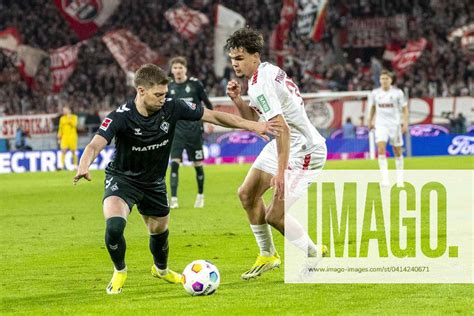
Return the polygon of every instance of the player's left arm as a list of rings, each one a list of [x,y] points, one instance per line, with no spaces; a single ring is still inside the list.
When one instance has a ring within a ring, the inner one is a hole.
[[[409,117],[409,111],[407,102],[404,97],[403,92],[401,92],[400,98],[400,102],[402,106],[402,113],[403,117],[402,128],[402,132],[403,134],[407,132],[408,131]]]
[[[278,167],[276,175],[271,179],[271,184],[274,188],[276,196],[282,200],[284,197],[284,171],[288,168],[290,147],[290,129],[283,116],[284,115],[279,114],[271,119],[270,122],[275,122],[279,128],[279,132],[276,136],[276,140],[278,156]]]
[[[202,83],[203,82],[198,81],[197,83],[198,87],[198,94],[200,99],[205,105],[205,107],[211,110],[213,110],[213,106],[206,92]]]
[[[268,141],[269,137],[264,134],[268,133],[274,135],[278,135],[282,127],[281,122],[257,122],[244,119],[239,116],[223,112],[211,110],[204,108],[202,119],[203,121],[222,126],[226,127],[235,128],[239,128],[247,130],[254,132],[258,134],[263,138]]]

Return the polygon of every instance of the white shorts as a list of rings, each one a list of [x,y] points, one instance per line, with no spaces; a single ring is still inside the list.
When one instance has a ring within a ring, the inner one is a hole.
[[[375,139],[376,143],[383,142],[387,143],[390,141],[391,146],[399,147],[403,146],[404,143],[402,135],[401,127],[399,125],[391,127],[383,126],[376,126],[375,131]]]
[[[324,143],[317,146],[313,152],[306,154],[302,153],[290,154],[289,160],[288,169],[293,170],[321,170],[325,164],[327,156],[327,151],[326,144]],[[272,140],[265,146],[253,164],[252,167],[263,171],[272,175],[276,175],[278,168],[278,154],[276,140]]]

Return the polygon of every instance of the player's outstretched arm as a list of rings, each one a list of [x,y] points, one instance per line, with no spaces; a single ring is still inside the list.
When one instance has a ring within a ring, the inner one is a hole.
[[[241,88],[239,84],[236,80],[230,80],[227,85],[227,94],[231,99],[236,106],[241,116],[247,120],[258,121],[258,116],[248,105],[241,97],[240,92],[241,94]]]
[[[374,127],[374,117],[376,112],[376,108],[375,105],[372,105],[370,109],[370,112],[368,124],[369,131],[373,129]]]
[[[208,110],[207,108],[204,108],[204,113],[202,117],[203,121],[222,126],[227,127],[235,128],[239,128],[247,130],[254,132],[258,134],[263,138],[268,141],[269,137],[265,135],[267,133],[273,135],[278,135],[282,127],[280,122],[260,122],[250,121],[236,115],[231,114],[212,110]]]
[[[408,106],[405,105],[403,108],[403,118],[402,133],[404,134],[408,131],[409,117],[409,113]]]
[[[91,178],[89,172],[89,167],[101,151],[105,148],[107,144],[107,140],[103,137],[99,135],[95,135],[91,141],[86,147],[81,157],[77,172],[73,180],[74,186],[81,178],[85,178],[86,180],[91,181]]]

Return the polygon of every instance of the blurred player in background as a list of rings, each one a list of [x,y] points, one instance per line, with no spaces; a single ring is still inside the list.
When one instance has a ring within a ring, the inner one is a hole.
[[[168,236],[169,210],[165,178],[175,128],[178,120],[201,120],[222,126],[246,129],[260,134],[265,138],[264,132],[270,132],[271,123],[258,123],[245,120],[235,115],[209,110],[193,103],[177,99],[166,98],[169,80],[162,69],[152,64],[145,64],[138,69],[135,75],[136,98],[124,103],[104,119],[97,133],[86,147],[80,161],[76,175],[73,180],[74,185],[82,178],[90,181],[89,167],[101,151],[114,139],[116,148],[114,157],[107,167],[104,185],[103,212],[106,221],[105,244],[114,265],[114,274],[106,289],[107,294],[121,294],[127,275],[127,267],[125,261],[126,245],[124,235],[127,218],[135,204],[147,227],[149,234],[149,246],[154,262],[150,271],[153,276],[175,284],[181,283],[181,275],[168,268]]]
[[[75,168],[77,168],[78,161],[76,153],[77,147],[78,138],[77,131],[77,126],[78,120],[77,115],[73,114],[70,107],[66,106],[63,109],[63,114],[60,118],[57,136],[60,147],[61,153],[61,164],[58,169],[65,169],[65,157],[67,150],[71,150],[73,158],[73,163]]]
[[[242,117],[251,120],[275,121],[284,127],[274,140],[267,144],[254,162],[238,192],[243,207],[247,212],[250,225],[259,247],[260,252],[254,265],[240,276],[243,280],[247,280],[280,266],[281,260],[274,246],[270,225],[286,236],[289,241],[312,257],[324,255],[327,250],[324,246],[315,246],[304,229],[298,222],[289,218],[285,228],[284,205],[284,170],[321,170],[325,164],[327,153],[325,140],[311,123],[307,116],[298,88],[282,69],[267,62],[260,62],[264,43],[263,36],[258,32],[249,28],[244,28],[235,32],[227,41],[225,48],[229,53],[235,73],[238,77],[245,77],[248,81],[248,94],[250,98],[250,104],[245,103],[240,95],[241,87],[234,79],[227,84],[227,93],[238,109]],[[272,186],[275,190],[270,204],[266,207],[263,200],[264,193]]]
[[[378,160],[382,178],[381,186],[389,186],[388,168],[388,164],[386,156],[386,147],[389,140],[391,143],[395,157],[395,162],[397,173],[397,187],[403,187],[403,174],[404,164],[402,151],[403,141],[403,136],[408,130],[408,118],[409,114],[407,104],[402,90],[392,86],[392,79],[391,74],[385,70],[380,74],[380,87],[373,90],[369,96],[368,105],[370,109],[369,126],[369,131],[375,127],[375,139],[378,151]]]
[[[188,158],[192,162],[196,172],[196,178],[198,189],[198,193],[193,207],[200,208],[204,207],[204,172],[202,162],[204,158],[203,149],[203,125],[201,121],[189,121],[183,120],[177,122],[176,130],[171,149],[171,168],[170,179],[171,195],[170,208],[179,208],[177,193],[179,178],[178,170],[182,159],[183,150],[186,150]],[[196,77],[187,77],[187,60],[183,57],[179,56],[171,59],[170,66],[173,79],[169,84],[169,97],[180,99],[201,105],[203,103],[208,109],[213,110],[212,105],[205,91],[202,83]]]

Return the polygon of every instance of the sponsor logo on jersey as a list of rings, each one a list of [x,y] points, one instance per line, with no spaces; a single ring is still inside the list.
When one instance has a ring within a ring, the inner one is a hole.
[[[195,103],[184,100],[185,102],[188,106],[189,107],[193,110],[197,109],[196,108],[196,104]]]
[[[100,127],[100,129],[104,130],[105,131],[107,130],[110,125],[110,124],[113,120],[109,118],[105,118],[102,123]]]
[[[144,152],[145,151],[155,150],[159,148],[167,145],[169,141],[169,139],[167,139],[162,142],[158,144],[156,144],[140,147],[136,146],[132,146],[132,151]]]
[[[395,106],[391,103],[381,103],[377,106],[380,108],[392,108]]]
[[[160,129],[164,131],[166,133],[168,133],[169,129],[169,123],[165,121],[163,121],[160,126]]]
[[[259,96],[258,95],[257,100],[262,109],[265,113],[270,111],[270,107],[264,95],[263,94]]]

